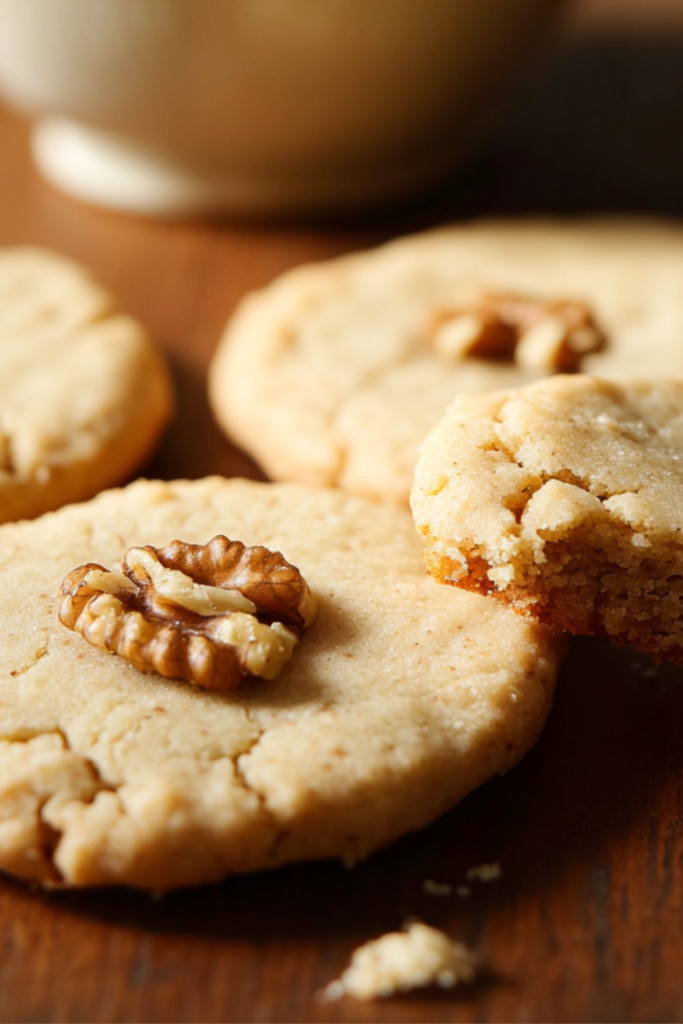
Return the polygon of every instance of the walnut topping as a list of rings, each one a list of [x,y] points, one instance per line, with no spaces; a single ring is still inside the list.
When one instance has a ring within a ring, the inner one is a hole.
[[[81,633],[92,644],[127,658],[138,670],[156,672],[168,678],[184,678],[204,688],[221,689],[236,687],[245,675],[273,679],[291,657],[298,640],[315,618],[317,604],[301,574],[278,553],[261,546],[248,548],[240,542],[217,536],[205,546],[175,541],[161,550],[148,546],[128,549],[118,570],[111,571],[91,562],[71,571],[62,582],[59,618],[64,625]]]
[[[596,322],[588,306],[582,302],[571,300],[548,300],[509,293],[490,293],[482,292],[459,304],[435,313],[428,328],[428,337],[438,354],[456,360],[472,357],[499,360],[513,360],[522,368],[535,372],[548,373],[578,371],[583,356],[602,350],[606,343],[606,336]]]

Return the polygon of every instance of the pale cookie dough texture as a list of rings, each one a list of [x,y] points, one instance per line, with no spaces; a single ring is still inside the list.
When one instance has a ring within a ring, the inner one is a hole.
[[[633,646],[660,659],[683,663],[683,382],[660,379],[617,384],[584,375],[552,377],[518,390],[475,396],[458,396],[423,447],[411,500],[416,524],[425,540],[427,565],[438,580],[499,598],[521,611],[571,633],[608,635],[615,643]]]
[[[439,586],[424,571],[421,546],[409,512],[324,489],[213,478],[192,483],[139,482],[37,519],[0,527],[0,868],[24,878],[72,886],[119,884],[164,889],[311,858],[338,857],[354,860],[437,817],[477,785],[512,766],[536,740],[549,709],[560,653],[552,632],[480,597]],[[187,683],[141,673],[121,658],[95,648],[57,621],[58,584],[71,567],[90,561],[111,565],[132,545],[164,546],[174,539],[203,544],[217,533],[277,550],[299,568],[319,602],[319,614],[277,680],[248,680],[230,692],[205,692]]]
[[[26,248],[0,249],[0,522],[33,517],[72,501],[89,498],[103,488],[126,480],[150,455],[172,411],[171,386],[167,368],[138,323],[117,311],[111,298],[81,266],[48,251]]]
[[[521,386],[540,376],[519,362],[442,356],[428,338],[434,319],[477,290],[586,303],[609,338],[605,351],[583,358],[579,370],[610,376],[648,372],[683,376],[683,230],[656,221],[588,219],[576,221],[537,221],[481,222],[443,229],[396,241],[375,250],[293,270],[242,303],[220,342],[210,374],[210,393],[215,414],[227,433],[259,462],[269,477],[336,486],[361,495],[407,504],[419,444],[441,417],[455,394]]]

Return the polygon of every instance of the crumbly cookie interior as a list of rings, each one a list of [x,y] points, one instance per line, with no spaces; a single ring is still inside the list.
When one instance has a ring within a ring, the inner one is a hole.
[[[683,663],[683,382],[657,380],[618,385],[586,376],[558,376],[512,392],[459,397],[423,449],[412,500],[418,528],[427,541],[426,564],[436,579],[503,599],[517,610],[572,633],[599,633],[663,659]]]

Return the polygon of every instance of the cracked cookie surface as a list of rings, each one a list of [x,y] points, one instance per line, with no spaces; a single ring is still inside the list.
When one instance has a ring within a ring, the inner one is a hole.
[[[325,489],[213,479],[194,482],[140,482],[34,520],[0,527],[0,867],[21,877],[70,886],[121,884],[161,889],[219,879],[227,874],[320,857],[359,858],[407,832],[424,826],[489,777],[512,766],[536,739],[550,706],[561,647],[550,631],[480,597],[440,587],[424,572],[420,546],[409,512]],[[88,644],[57,621],[59,582],[77,562],[113,563],[132,545],[166,545],[176,538],[200,544],[220,532],[280,551],[302,571],[319,604],[318,617],[277,679],[245,681],[236,691],[212,692],[136,670],[128,663]]]
[[[553,377],[516,390],[477,396],[458,396],[422,448],[411,499],[416,525],[426,541],[426,563],[437,580],[502,599],[516,609],[571,633],[608,635],[615,643],[633,646],[659,659],[683,663],[683,382],[661,379],[617,383],[579,375]]]
[[[36,249],[0,249],[0,522],[33,517],[69,502],[89,498],[103,488],[124,481],[150,454],[170,416],[172,403],[170,378],[165,365],[139,324],[116,310],[111,298],[83,268],[54,253]]]
[[[566,299],[585,306],[607,338],[602,351],[578,348],[575,370],[607,376],[638,374],[647,361],[648,372],[683,376],[683,231],[659,221],[594,219],[567,221],[486,221],[433,231],[395,241],[376,250],[293,270],[245,300],[227,327],[210,371],[211,399],[216,416],[227,433],[259,462],[270,478],[325,484],[369,497],[407,504],[420,442],[437,423],[456,393],[476,393],[521,386],[544,375],[540,350],[557,345],[555,318],[528,337],[511,358],[447,357],[454,328],[460,339],[472,316],[453,320],[452,311],[475,292],[502,293],[532,307],[534,298],[554,306]]]

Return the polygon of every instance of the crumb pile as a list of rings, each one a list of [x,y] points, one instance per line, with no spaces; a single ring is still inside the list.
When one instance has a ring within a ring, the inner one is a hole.
[[[413,922],[406,931],[388,933],[359,947],[353,954],[350,965],[338,980],[328,986],[325,993],[328,999],[335,999],[347,994],[362,1000],[387,997],[398,993],[432,985],[449,988],[461,983],[471,983],[476,977],[476,956],[464,944],[452,941],[444,932],[419,922]]]

